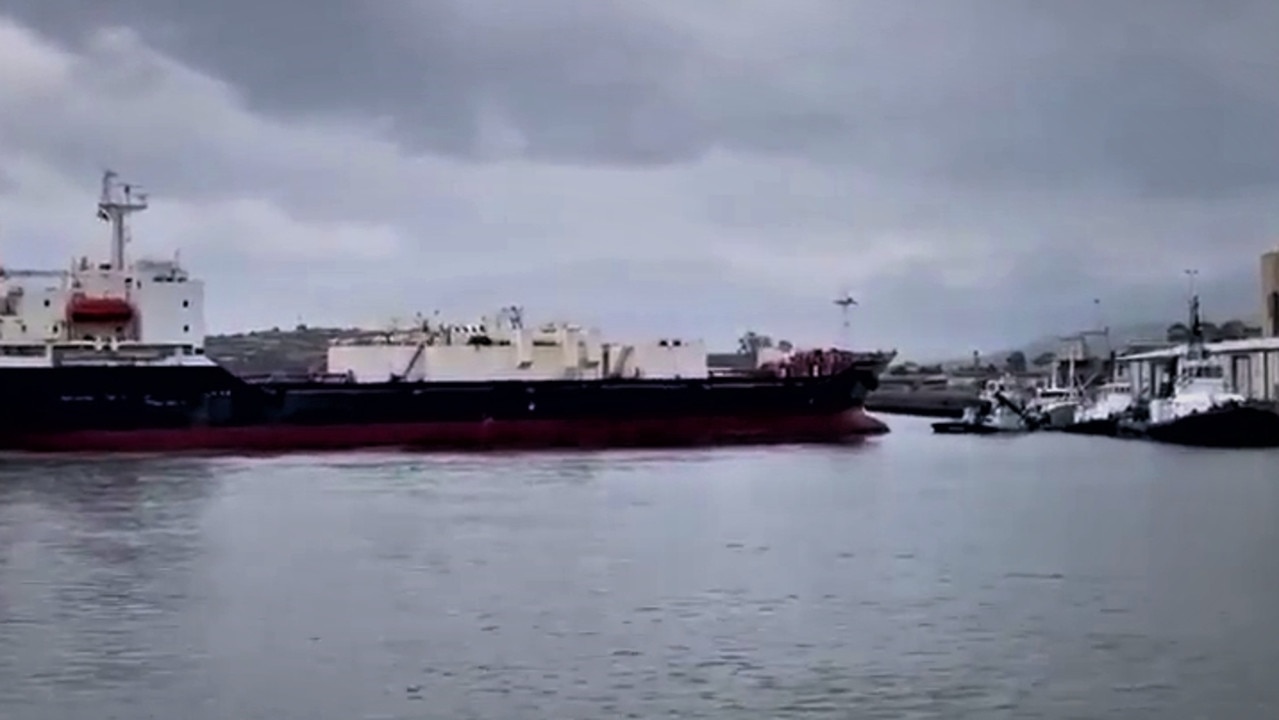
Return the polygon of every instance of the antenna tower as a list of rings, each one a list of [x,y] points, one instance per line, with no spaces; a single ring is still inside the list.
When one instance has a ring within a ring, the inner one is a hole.
[[[116,183],[117,173],[107,169],[103,175],[97,217],[111,225],[111,256],[110,261],[112,269],[122,272],[125,268],[125,245],[129,238],[127,223],[127,215],[147,209],[147,196],[143,193],[135,193],[131,185]]]

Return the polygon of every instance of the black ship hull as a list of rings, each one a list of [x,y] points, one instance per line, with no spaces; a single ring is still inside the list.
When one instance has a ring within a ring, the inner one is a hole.
[[[1266,448],[1279,447],[1279,414],[1269,409],[1243,405],[1231,405],[1192,414],[1165,423],[1153,423],[1146,425],[1144,435],[1150,439],[1160,442],[1190,446],[1224,448]]]
[[[991,425],[981,423],[959,420],[957,421],[942,421],[931,424],[934,434],[993,435],[1008,432]]]
[[[1061,432],[1068,434],[1094,436],[1117,437],[1120,433],[1118,417],[1103,418],[1073,423],[1057,429]]]
[[[219,367],[74,366],[0,369],[0,399],[10,411],[0,420],[0,449],[51,452],[80,451],[164,452],[185,450],[276,451],[401,447],[425,449],[469,449],[704,445],[750,443],[832,442],[885,433],[889,428],[863,411],[864,396],[877,385],[879,368],[872,363],[825,377],[446,382],[340,383],[315,381],[249,383]]]

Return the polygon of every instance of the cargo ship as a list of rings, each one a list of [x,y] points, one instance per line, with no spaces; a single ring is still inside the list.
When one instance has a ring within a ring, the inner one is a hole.
[[[47,452],[295,451],[369,448],[444,449],[664,446],[845,441],[888,432],[886,425],[865,413],[862,403],[895,352],[811,351],[768,360],[753,371],[720,378],[708,372],[704,344],[671,338],[644,344],[604,343],[598,332],[565,323],[526,327],[522,311],[513,307],[473,324],[449,324],[418,319],[410,328],[374,332],[332,344],[324,370],[301,377],[250,378],[233,374],[205,355],[204,285],[174,260],[127,259],[128,217],[147,208],[146,198],[106,173],[97,216],[111,226],[108,262],[76,261],[65,271],[0,269],[0,399],[7,411],[0,417],[0,450]]]

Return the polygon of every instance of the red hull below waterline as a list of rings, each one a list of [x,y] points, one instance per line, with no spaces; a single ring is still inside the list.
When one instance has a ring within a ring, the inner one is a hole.
[[[273,452],[399,448],[417,450],[470,450],[652,447],[841,442],[888,433],[887,425],[858,408],[839,413],[807,416],[757,417],[690,417],[684,418],[490,421],[479,423],[454,423],[446,422],[314,426],[300,425],[278,425],[131,430],[100,430],[11,435],[0,439],[2,449],[35,452],[137,452],[230,451]]]

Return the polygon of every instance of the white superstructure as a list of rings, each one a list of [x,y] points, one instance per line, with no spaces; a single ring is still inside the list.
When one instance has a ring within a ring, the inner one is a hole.
[[[1074,422],[1079,423],[1113,420],[1127,413],[1134,404],[1134,398],[1131,384],[1124,381],[1115,381],[1099,386],[1077,409]]]
[[[336,340],[327,351],[327,370],[330,375],[343,375],[356,382],[515,380],[600,379],[609,377],[680,378],[706,378],[709,374],[705,344],[701,340],[665,339],[636,344],[605,343],[597,330],[566,323],[550,323],[527,327],[520,307],[506,307],[493,316],[468,324],[445,324],[420,319],[412,329],[369,333],[359,338]]]
[[[1082,394],[1078,388],[1070,388],[1050,385],[1036,389],[1035,393],[1027,405],[1027,411],[1041,418],[1044,427],[1053,428],[1063,427],[1074,422],[1078,411],[1083,401]]]
[[[125,249],[129,237],[126,217],[147,208],[146,197],[115,181],[114,173],[108,171],[103,178],[97,216],[111,226],[111,250],[109,262],[95,264],[82,257],[64,271],[0,268],[0,367],[45,367],[75,364],[212,364],[203,354],[205,333],[203,281],[192,279],[176,260],[128,260]]]

